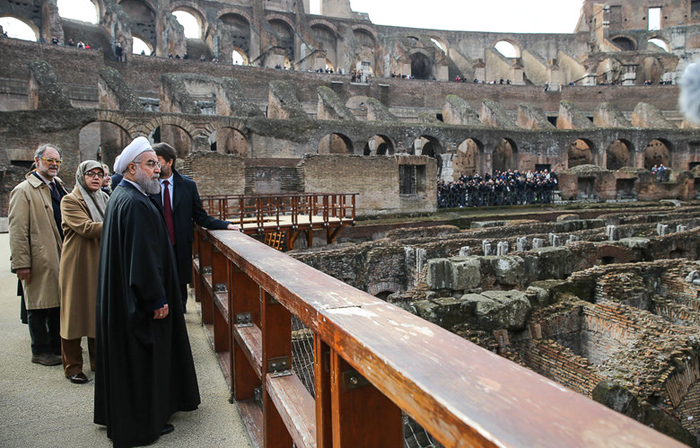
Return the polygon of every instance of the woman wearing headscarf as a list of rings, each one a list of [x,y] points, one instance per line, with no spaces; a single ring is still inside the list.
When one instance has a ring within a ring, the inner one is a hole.
[[[109,196],[101,190],[105,170],[100,162],[89,160],[81,163],[76,172],[76,187],[61,201],[62,225],[64,236],[60,265],[59,282],[61,294],[60,323],[60,332],[62,344],[62,357],[65,375],[72,383],[83,384],[89,381],[83,370],[83,360],[81,342],[82,336],[87,336],[91,370],[94,370],[96,320],[96,304],[95,306],[100,241],[105,209]]]

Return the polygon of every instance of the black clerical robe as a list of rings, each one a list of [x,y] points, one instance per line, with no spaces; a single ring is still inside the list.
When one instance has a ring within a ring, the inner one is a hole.
[[[106,210],[100,249],[97,300],[97,342],[94,423],[107,426],[107,433],[117,448],[149,444],[159,437],[160,432],[173,412],[195,410],[200,402],[197,381],[183,314],[173,252],[161,210],[152,200],[126,181],[122,181],[111,197]],[[167,301],[170,311],[165,319],[153,320],[153,310],[161,306]]]

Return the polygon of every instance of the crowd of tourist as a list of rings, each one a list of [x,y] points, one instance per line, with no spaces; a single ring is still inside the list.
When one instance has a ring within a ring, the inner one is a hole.
[[[556,173],[546,170],[540,171],[529,171],[522,173],[517,170],[496,171],[492,174],[475,174],[470,176],[462,175],[455,182],[438,181],[437,190],[437,198],[438,208],[456,208],[507,205],[520,205],[538,203],[552,203],[552,192],[558,189],[558,178]]]

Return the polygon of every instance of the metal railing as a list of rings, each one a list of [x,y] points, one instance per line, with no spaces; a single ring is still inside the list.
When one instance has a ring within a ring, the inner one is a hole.
[[[681,447],[680,443],[537,374],[477,346],[433,324],[318,271],[239,232],[198,230],[194,248],[196,255],[193,263],[195,295],[201,306],[203,324],[210,330],[214,347],[232,390],[232,394],[255,445],[267,447],[366,447],[398,448],[404,446],[404,431],[419,426],[435,441],[447,447],[577,447],[588,446],[624,447]],[[302,354],[293,347],[305,338],[312,342],[312,349]]]

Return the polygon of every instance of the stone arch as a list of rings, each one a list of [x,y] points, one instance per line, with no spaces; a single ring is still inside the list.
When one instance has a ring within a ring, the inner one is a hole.
[[[79,129],[79,149],[82,160],[95,159],[98,147],[100,149],[101,159],[102,162],[112,166],[115,158],[131,140],[139,134],[137,128],[133,123],[122,116],[111,112],[98,111],[96,120],[87,123]]]
[[[246,12],[228,8],[223,13],[218,16],[218,20],[223,25],[219,27],[219,33],[222,40],[220,44],[220,55],[231,54],[232,56],[234,50],[239,49],[239,51],[246,61],[250,59],[251,39],[251,21],[249,16]]]
[[[340,133],[330,133],[321,138],[319,141],[317,149],[318,154],[354,154],[353,144],[351,139],[345,135]]]
[[[657,35],[652,35],[654,36],[649,37],[647,41],[647,51],[656,51],[655,46],[662,50],[666,52],[670,52],[671,50],[670,44],[668,40],[661,36]]]
[[[28,27],[33,31],[34,35],[34,42],[39,41],[40,36],[41,36],[39,27],[32,21],[24,17],[18,15],[10,14],[0,14],[0,19],[4,18],[17,20]]]
[[[319,25],[323,26],[327,28],[331,31],[338,37],[339,33],[336,25],[329,21],[324,19],[317,19],[319,18],[309,21],[309,27],[313,28],[315,26]]]
[[[149,52],[147,55],[154,54],[155,52],[155,48],[151,42],[150,42],[145,38],[144,37],[137,34],[132,34],[132,41],[135,39],[142,42],[145,47],[148,48]],[[138,45],[133,45],[132,43],[133,53],[140,53],[138,50]]]
[[[643,59],[638,70],[639,70],[638,78],[643,82],[650,82],[653,84],[655,84],[662,80],[665,71],[664,66],[660,59],[651,56]]]
[[[514,170],[518,168],[517,164],[518,160],[517,153],[518,155],[518,149],[516,144],[511,138],[504,138],[495,146],[492,157],[492,171],[506,171],[510,169]]]
[[[606,151],[606,169],[611,170],[618,170],[625,167],[630,167],[634,166],[634,147],[630,141],[623,139],[617,139],[609,145]]]
[[[230,14],[236,16],[241,16],[247,23],[249,27],[252,22],[253,24],[252,16],[245,10],[240,8],[234,7],[227,7],[227,8],[220,10],[217,15],[217,19],[221,21],[224,16],[226,16]]]
[[[453,170],[453,177],[456,179],[463,175],[472,175],[483,171],[483,160],[484,144],[477,139],[471,138],[466,138],[458,147],[452,164]]]
[[[265,17],[273,31],[274,35],[277,39],[280,45],[286,49],[286,56],[290,61],[294,61],[295,37],[294,24],[287,17],[277,14],[272,14]]]
[[[364,25],[355,25],[351,27],[353,34],[354,40],[358,41],[358,34],[361,37],[362,34],[367,35],[372,41],[372,47],[375,47],[378,40],[378,36],[376,30],[368,26]],[[363,43],[363,42],[359,42],[361,45],[370,46]]]
[[[327,59],[331,62],[331,66],[336,67],[338,59],[337,55],[338,33],[334,26],[333,26],[324,20],[318,20],[310,27],[317,42],[321,45],[321,49],[325,50]]]
[[[171,12],[183,11],[188,13],[192,15],[197,20],[200,30],[200,34],[199,38],[203,39],[207,32],[208,26],[208,21],[206,18],[206,12],[203,11],[199,5],[194,2],[188,1],[180,1],[171,4]]]
[[[570,144],[567,154],[567,158],[568,168],[572,168],[576,166],[587,164],[595,164],[595,155],[596,153],[595,146],[592,141],[582,138],[578,138]]]
[[[190,152],[192,148],[193,138],[198,134],[197,130],[193,124],[181,117],[175,116],[165,115],[154,118],[144,125],[144,129],[154,142],[166,142],[172,145],[178,151],[178,158],[184,159]]]
[[[636,40],[631,37],[627,36],[614,36],[611,40],[615,45],[623,51],[636,51],[638,47]]]
[[[250,142],[244,133],[240,130],[234,127],[224,126],[216,128],[209,136],[210,146],[212,150],[222,154],[235,155],[245,158],[250,157]]]
[[[449,46],[447,42],[442,38],[439,36],[434,35],[430,37],[430,39],[441,51],[447,55],[449,51]]]
[[[606,58],[597,65],[596,72],[596,79],[598,84],[615,84],[622,81],[623,66],[616,58]]]
[[[137,35],[150,44],[151,48],[156,48],[157,44],[157,38],[156,34],[157,24],[157,16],[156,11],[158,10],[149,0],[122,0],[119,4],[132,21],[131,29],[133,35]]]
[[[521,57],[522,49],[522,44],[516,40],[511,38],[500,38],[494,42],[491,48],[495,51],[499,52],[504,56],[508,58],[517,58]],[[505,44],[506,44],[514,50],[515,54],[512,56],[508,56],[501,51],[498,47]]]
[[[434,70],[434,61],[432,55],[425,50],[420,48],[417,48],[412,50],[409,54],[411,69],[411,76],[417,79],[432,79]]]
[[[395,151],[395,145],[391,138],[385,135],[381,134],[376,134],[370,138],[365,146],[363,151],[363,155],[370,156],[385,156],[394,155]]]
[[[665,167],[670,168],[672,162],[671,158],[672,148],[671,142],[662,138],[654,138],[647,143],[644,153],[644,168],[651,170],[651,168],[655,165],[663,164]]]
[[[413,143],[412,154],[419,155],[423,155],[438,158],[437,156],[444,153],[444,148],[437,137],[431,136],[432,135],[423,134],[416,138]]]

